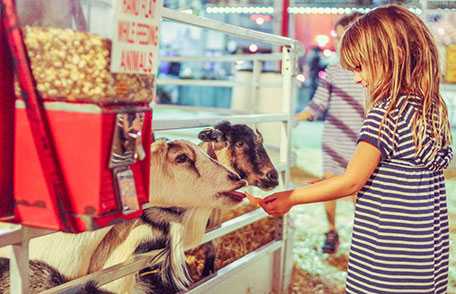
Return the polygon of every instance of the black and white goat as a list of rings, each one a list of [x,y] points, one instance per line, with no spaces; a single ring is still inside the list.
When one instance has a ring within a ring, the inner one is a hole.
[[[210,158],[194,145],[184,141],[162,142],[154,142],[152,149],[151,200],[152,207],[147,209],[141,219],[122,223],[93,232],[88,232],[77,235],[58,233],[34,239],[30,243],[30,259],[42,262],[42,268],[47,267],[58,272],[66,281],[125,261],[135,254],[156,250],[164,255],[164,262],[159,264],[160,277],[155,289],[153,285],[141,285],[134,274],[110,283],[102,287],[106,291],[117,293],[136,293],[140,290],[151,293],[162,293],[163,288],[173,291],[185,288],[189,282],[185,264],[184,249],[192,247],[199,242],[204,234],[208,219],[213,209],[233,207],[242,200],[237,193],[231,193],[245,184],[238,176]],[[244,136],[235,136],[243,133],[241,126],[224,123],[211,130],[205,130],[203,134],[216,138],[212,148],[216,155],[225,147],[224,159],[231,158],[227,164],[255,184],[265,187],[277,185],[277,177],[265,171],[270,165],[276,172],[262,146],[261,135],[254,133],[251,129],[244,132]],[[267,182],[262,182],[261,177],[249,177],[252,172],[261,173]],[[8,280],[0,280],[0,289],[7,289]],[[36,277],[32,276],[32,285]],[[229,127],[234,131],[229,133]]]
[[[207,128],[200,132],[198,137],[203,142],[201,145],[211,157],[237,172],[241,177],[247,181],[250,186],[255,186],[263,190],[269,190],[274,188],[279,184],[278,173],[264,147],[262,134],[258,130],[254,130],[244,124],[238,124],[232,125],[229,121],[225,121],[218,124],[213,128]],[[215,271],[215,265],[216,253],[214,244],[211,242],[204,245],[205,261],[202,275],[207,276]],[[217,227],[221,222],[223,214],[222,209],[214,209],[210,218],[209,228]]]
[[[56,233],[30,240],[30,259],[44,264],[48,268],[42,271],[53,269],[66,280],[71,280],[101,269],[128,260],[135,252],[148,251],[154,248],[165,248],[165,261],[162,265],[164,283],[175,284],[182,289],[188,281],[185,268],[184,247],[199,241],[204,231],[211,210],[216,207],[235,206],[243,199],[238,198],[238,194],[231,192],[247,184],[239,176],[209,157],[197,146],[189,142],[178,140],[169,142],[157,141],[152,145],[151,160],[152,171],[150,187],[151,203],[154,207],[148,208],[141,219],[129,221],[95,231],[78,234]],[[131,275],[105,285],[102,289],[116,293],[133,293],[136,286],[136,275]],[[0,293],[7,293],[9,279],[2,279],[0,283]],[[8,255],[9,251],[1,250],[3,256]],[[37,277],[31,277],[32,285]],[[32,267],[32,276],[35,272],[36,267]],[[5,277],[3,272],[0,276]]]

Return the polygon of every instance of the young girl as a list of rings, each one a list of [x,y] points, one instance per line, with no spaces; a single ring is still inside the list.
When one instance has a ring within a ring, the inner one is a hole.
[[[326,113],[326,117],[324,123],[322,149],[323,169],[323,178],[328,178],[335,175],[339,175],[343,173],[355,149],[358,135],[365,115],[363,107],[365,103],[365,94],[362,86],[355,83],[353,73],[342,68],[340,64],[337,64],[327,67],[327,79],[321,80],[314,97],[311,102],[304,111],[296,115],[296,120],[312,120]],[[336,228],[336,201],[329,201],[325,203],[326,215],[329,229],[326,234],[326,238],[322,247],[322,252],[331,254],[336,252],[339,244],[339,238]],[[363,14],[356,12],[355,13],[343,16],[335,24],[336,37],[337,47],[344,31],[350,24]]]
[[[293,205],[332,200],[358,192],[346,284],[346,293],[445,293],[447,288],[449,245],[448,219],[444,179],[442,170],[446,168],[452,156],[450,147],[451,139],[446,106],[439,93],[440,72],[436,46],[430,33],[423,22],[406,8],[394,4],[375,9],[353,23],[344,34],[341,45],[341,63],[344,68],[355,72],[356,80],[368,89],[371,104],[362,128],[356,150],[343,175],[333,177],[307,187],[271,195],[260,202],[261,206],[271,215],[278,216],[287,212]]]

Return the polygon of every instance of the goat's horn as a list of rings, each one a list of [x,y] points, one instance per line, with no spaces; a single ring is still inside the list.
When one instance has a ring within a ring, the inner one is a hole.
[[[256,128],[255,130],[257,135],[257,142],[261,144],[262,142],[263,144],[263,137],[260,131]]]

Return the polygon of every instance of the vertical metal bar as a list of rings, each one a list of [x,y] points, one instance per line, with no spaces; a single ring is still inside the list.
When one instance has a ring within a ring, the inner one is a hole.
[[[93,1],[89,0],[87,2],[87,29],[88,27],[87,31],[90,32],[91,30],[91,22],[92,6],[92,2]]]
[[[259,109],[258,107],[259,105],[259,99],[260,83],[262,68],[262,62],[258,60],[253,60],[253,65],[251,82],[250,89],[250,95],[249,112],[252,113],[258,113]],[[250,193],[254,193],[253,192],[252,186],[249,190]],[[255,126],[256,130],[258,128],[258,124],[256,123],[255,122]]]
[[[292,220],[287,216],[282,217],[282,229],[281,236],[283,245],[281,249],[275,252],[274,257],[273,290],[278,293],[284,293],[291,279],[291,266],[292,256],[290,255],[292,251],[292,236],[288,225]],[[294,86],[295,64],[296,57],[295,48],[289,47],[283,47],[282,52],[283,56],[282,61],[282,77],[283,81],[282,88],[282,112],[291,114],[293,104]],[[291,149],[290,126],[289,121],[281,122],[280,160],[281,164],[286,164],[288,168],[281,172],[281,178],[285,189],[289,188],[289,178],[290,174],[289,170]]]
[[[290,14],[289,12],[289,29],[288,36],[291,38],[295,38],[296,32],[296,15],[294,14]]]
[[[282,23],[282,14],[283,0],[274,0],[274,5],[273,24],[273,34],[278,35],[280,35],[282,31],[282,27],[281,29]]]
[[[295,74],[296,76],[297,56],[297,48],[291,47],[283,48],[284,59],[283,66],[284,77],[283,80],[283,96],[285,101],[283,103],[283,111],[291,115],[294,108],[296,85]],[[282,279],[282,293],[285,293],[287,288],[291,281],[293,262],[294,232],[294,228],[293,220],[290,216],[286,216],[283,221],[283,236],[282,236],[284,245],[282,249],[283,253],[282,261],[283,266]],[[290,188],[290,169],[289,169],[291,162],[291,128],[290,119],[287,122],[283,123],[282,132],[283,137],[282,140],[288,144],[283,146],[284,150],[283,159],[286,159],[287,167],[285,175],[285,182],[286,188]]]
[[[274,4],[273,25],[273,34],[277,35],[281,35],[282,34],[282,30],[283,20],[282,21],[283,15],[282,11],[283,7],[283,4],[284,0],[274,0]],[[273,69],[280,70],[281,66],[281,62],[276,62]],[[273,51],[277,52],[281,52],[281,46],[273,46]]]
[[[60,161],[56,150],[55,141],[50,128],[49,121],[44,107],[44,103],[37,93],[34,82],[34,79],[23,38],[18,23],[14,0],[2,0],[5,17],[3,17],[9,48],[15,60],[16,75],[21,91],[21,95],[26,106],[26,112],[33,139],[48,190],[53,210],[58,217],[58,225],[63,229],[67,231],[77,231],[76,223],[65,211],[70,209],[72,203],[68,200],[68,196],[66,184],[64,180]]]
[[[252,74],[251,85],[250,104],[250,112],[253,113],[258,113],[258,104],[259,88],[262,69],[262,65],[261,61],[257,60],[253,60],[253,69]]]
[[[284,36],[288,36],[289,34],[289,15],[288,10],[290,2],[290,0],[282,0],[282,9],[281,13],[282,17],[281,22],[281,35]]]
[[[6,31],[4,26],[2,4],[0,2],[0,89],[2,89],[0,96],[0,218],[5,217],[11,217],[13,214],[13,176],[14,154],[14,126],[15,104],[14,81],[14,75],[13,60],[9,50],[6,35]]]
[[[28,231],[24,226],[21,230],[22,234],[22,242],[17,244],[12,245],[12,252],[10,260],[10,293],[21,294],[29,293],[29,257],[28,253],[29,237]]]
[[[423,21],[427,22],[427,18],[429,14],[429,7],[428,0],[420,0],[421,7],[422,11],[422,17]]]
[[[70,8],[74,23],[75,23],[75,28],[79,31],[87,32],[88,30],[87,22],[81,5],[81,0],[72,0],[70,3]]]
[[[294,84],[295,66],[296,66],[295,62],[296,58],[295,53],[295,48],[289,47],[282,47],[282,52],[283,56],[282,61],[282,110],[283,113],[291,114],[293,107]],[[290,134],[290,125],[287,120],[287,122],[282,122],[281,130],[280,155],[280,160],[281,164],[290,164],[290,154],[291,148],[289,132]],[[287,169],[283,175],[283,182],[286,188],[288,188],[289,182],[288,183],[289,175],[289,169]]]

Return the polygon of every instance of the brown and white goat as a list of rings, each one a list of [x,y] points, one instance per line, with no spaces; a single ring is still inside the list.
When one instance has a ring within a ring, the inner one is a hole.
[[[250,186],[255,186],[263,190],[269,190],[274,188],[279,184],[278,173],[271,161],[263,145],[263,138],[261,134],[258,130],[253,131],[250,127],[244,124],[238,124],[232,125],[229,121],[224,121],[211,128],[205,129],[199,133],[198,137],[203,142],[201,145],[211,157],[237,172],[243,179],[247,180]],[[215,244],[211,242],[204,245],[205,261],[202,275],[207,276],[215,271],[215,261],[216,257]],[[223,214],[222,209],[214,209],[210,218],[209,224],[209,228],[217,227],[221,222]]]
[[[135,252],[148,251],[165,244],[166,254],[165,261],[162,266],[165,282],[169,280],[183,289],[188,282],[185,268],[184,247],[190,246],[202,238],[212,208],[237,205],[241,199],[231,192],[245,185],[244,181],[237,175],[209,157],[197,146],[189,142],[178,140],[170,142],[158,141],[152,145],[151,160],[151,181],[150,202],[154,207],[148,208],[141,219],[129,221],[95,231],[78,234],[56,233],[30,240],[30,259],[42,262],[68,280],[74,279],[103,268],[128,260]],[[116,293],[133,293],[136,286],[136,278],[134,274],[105,285],[103,289]],[[3,279],[0,284],[0,289],[8,289],[9,279]],[[174,210],[175,206],[182,207]]]
[[[207,128],[201,131],[198,136],[202,143],[199,145],[206,151],[209,156],[235,171],[252,186],[256,186],[264,190],[268,190],[278,185],[278,175],[263,145],[263,140],[260,132],[255,131],[245,124],[232,124],[228,121],[224,121],[211,128]],[[146,268],[141,273],[143,282],[149,284],[153,290],[152,293],[172,293],[176,292],[176,287],[167,287],[161,283],[161,277],[152,268]],[[215,271],[215,261],[216,255],[214,242],[210,242],[203,245],[205,254],[205,262],[203,272],[204,277]],[[212,210],[209,224],[209,228],[217,226],[220,222],[222,217],[222,209],[217,208]],[[202,223],[198,229],[203,229]]]
[[[264,190],[268,190],[274,188],[279,184],[278,177],[278,173],[271,161],[263,145],[263,138],[261,134],[258,130],[254,130],[245,124],[232,124],[227,121],[223,121],[212,128],[208,128],[201,131],[198,136],[203,143],[200,146],[214,159],[237,172],[241,178],[247,180],[249,185],[257,187]]]

